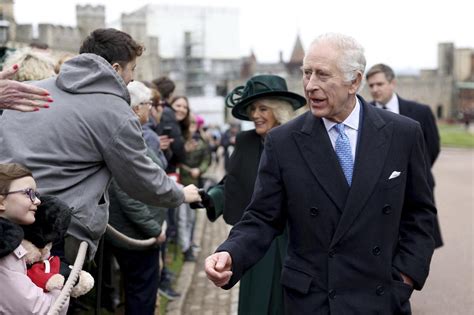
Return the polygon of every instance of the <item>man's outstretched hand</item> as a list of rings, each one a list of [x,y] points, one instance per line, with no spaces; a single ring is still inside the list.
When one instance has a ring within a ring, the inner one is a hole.
[[[187,203],[201,202],[202,201],[199,192],[198,188],[195,185],[191,184],[189,185],[184,187],[183,190],[185,198],[184,202]]]

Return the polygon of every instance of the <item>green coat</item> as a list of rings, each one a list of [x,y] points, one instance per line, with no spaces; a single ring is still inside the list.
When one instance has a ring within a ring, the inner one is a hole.
[[[229,224],[234,224],[240,220],[246,205],[250,202],[256,177],[262,146],[261,137],[256,134],[254,130],[242,132],[237,135],[235,149],[230,159],[229,173],[219,184],[211,188],[208,192],[214,204],[214,208],[207,209],[207,215],[210,221],[215,221],[220,215],[224,215],[225,221]],[[286,231],[274,240],[264,257],[244,274],[240,281],[239,302],[238,314],[243,315],[258,315],[263,314],[280,315],[284,314],[283,299],[283,291],[280,281],[282,266],[286,253],[288,239]]]
[[[109,224],[122,233],[134,239],[147,239],[153,237],[157,237],[161,232],[161,225],[166,218],[167,210],[168,209],[150,206],[128,196],[118,185],[113,179],[109,187],[110,208],[109,206]],[[132,250],[137,248],[131,247],[106,233],[106,239],[113,245],[120,248]],[[156,164],[160,165],[159,159],[156,156],[149,148],[147,154]]]
[[[210,154],[209,148],[207,143],[199,138],[198,143],[196,150],[190,152],[186,152],[186,156],[183,162],[187,167],[192,168],[199,168],[201,176],[205,172],[206,172],[210,164],[211,155]],[[191,174],[184,168],[180,168],[181,183],[185,186],[192,184],[199,186],[199,178],[192,178]]]

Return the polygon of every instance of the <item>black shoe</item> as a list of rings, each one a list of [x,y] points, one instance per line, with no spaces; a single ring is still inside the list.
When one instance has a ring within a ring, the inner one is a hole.
[[[181,295],[182,294],[178,293],[175,291],[170,287],[161,287],[158,289],[158,293],[162,296],[166,297],[167,299],[171,301],[176,299],[180,297]]]
[[[173,272],[169,271],[164,271],[164,268],[161,274],[160,281],[162,283],[163,283],[168,286],[176,279],[176,275]]]
[[[196,260],[196,258],[191,247],[188,250],[183,253],[183,260],[186,262],[195,262]]]

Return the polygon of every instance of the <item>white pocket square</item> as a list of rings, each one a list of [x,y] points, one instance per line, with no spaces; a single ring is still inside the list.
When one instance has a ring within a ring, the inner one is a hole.
[[[396,178],[399,176],[400,176],[401,172],[395,171],[394,170],[390,176],[389,175],[389,180]]]

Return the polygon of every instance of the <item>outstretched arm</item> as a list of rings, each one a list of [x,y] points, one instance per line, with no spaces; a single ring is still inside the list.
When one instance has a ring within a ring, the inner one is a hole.
[[[49,103],[53,101],[47,90],[31,85],[11,80],[10,80],[19,69],[18,65],[14,65],[13,67],[0,72],[0,109],[5,109],[16,110],[25,112],[36,111],[40,108],[49,108]]]

